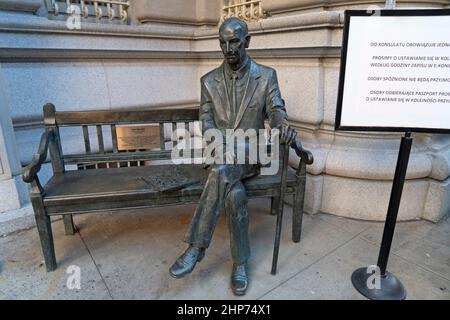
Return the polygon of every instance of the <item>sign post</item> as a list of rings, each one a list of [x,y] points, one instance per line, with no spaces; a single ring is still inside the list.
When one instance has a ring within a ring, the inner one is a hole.
[[[413,139],[410,132],[450,133],[450,44],[450,35],[446,31],[450,22],[450,10],[382,10],[375,14],[360,10],[346,10],[335,130],[400,132],[404,133],[401,141],[377,265],[360,268],[354,271],[351,277],[354,287],[367,298],[377,300],[401,300],[406,298],[406,291],[400,280],[387,270],[387,266],[409,160]],[[395,1],[386,1],[386,9],[395,9]]]
[[[371,283],[373,277],[373,273],[367,271],[371,268],[360,268],[354,271],[351,278],[354,287],[362,294],[368,298],[375,300],[402,300],[406,298],[406,291],[403,285],[397,277],[386,270],[391,246],[401,199],[412,144],[413,140],[409,131],[402,137],[399,152],[389,204],[377,265],[379,269],[379,274],[374,275],[380,278]]]

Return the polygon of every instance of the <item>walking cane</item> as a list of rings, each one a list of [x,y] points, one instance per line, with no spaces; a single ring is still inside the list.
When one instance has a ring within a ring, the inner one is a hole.
[[[282,171],[281,179],[280,196],[278,206],[277,216],[276,231],[274,247],[272,266],[271,274],[274,275],[276,274],[278,256],[280,243],[282,224],[283,213],[284,203],[284,197],[286,189],[287,183],[287,175],[289,155],[289,151],[290,147],[288,144],[284,144]]]

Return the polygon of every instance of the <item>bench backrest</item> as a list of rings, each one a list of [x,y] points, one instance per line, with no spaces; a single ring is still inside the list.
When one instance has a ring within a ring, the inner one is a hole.
[[[50,151],[53,168],[55,173],[64,171],[66,165],[92,166],[107,165],[115,163],[118,165],[131,162],[138,162],[138,166],[141,161],[170,159],[171,149],[177,142],[166,143],[172,141],[171,133],[177,128],[184,128],[192,133],[194,127],[198,122],[199,113],[198,108],[168,109],[140,109],[132,110],[72,111],[56,112],[54,104],[45,104],[44,109],[44,121],[46,129],[54,131],[54,139],[50,144]],[[124,125],[140,125],[155,124],[159,126],[160,138],[159,148],[148,150],[119,150],[118,146],[117,127]],[[84,153],[63,155],[60,130],[66,127],[80,127],[83,135],[79,138],[84,140]],[[105,132],[109,134],[108,139],[108,144],[105,143]],[[98,146],[97,151],[92,148],[93,142]],[[96,141],[92,141],[92,133],[97,133],[93,136]]]

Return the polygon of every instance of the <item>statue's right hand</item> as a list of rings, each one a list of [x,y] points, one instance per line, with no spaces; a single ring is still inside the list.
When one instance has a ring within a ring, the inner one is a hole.
[[[226,151],[225,154],[225,163],[228,164],[235,164],[235,155],[233,151]]]

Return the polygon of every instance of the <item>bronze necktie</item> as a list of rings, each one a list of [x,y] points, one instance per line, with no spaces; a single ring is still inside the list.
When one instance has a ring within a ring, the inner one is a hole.
[[[234,119],[236,118],[238,110],[237,101],[237,87],[236,83],[238,78],[237,74],[233,73],[231,77],[232,82],[231,86],[232,94],[232,102],[231,111],[233,122],[234,124]]]

